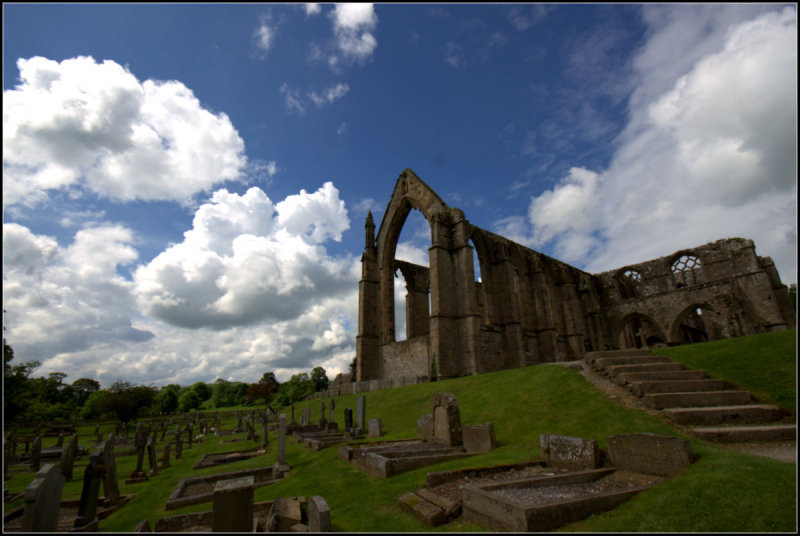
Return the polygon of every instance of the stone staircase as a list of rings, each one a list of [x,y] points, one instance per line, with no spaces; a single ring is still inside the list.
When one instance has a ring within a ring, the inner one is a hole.
[[[796,423],[786,423],[787,417],[781,409],[775,406],[757,403],[748,391],[739,390],[727,382],[709,377],[704,370],[688,370],[680,363],[671,361],[665,356],[652,355],[651,350],[590,351],[583,360],[595,373],[608,376],[610,380],[628,389],[634,395],[640,398],[644,405],[659,412],[669,421],[688,428],[689,433],[701,439],[724,442],[796,440]]]

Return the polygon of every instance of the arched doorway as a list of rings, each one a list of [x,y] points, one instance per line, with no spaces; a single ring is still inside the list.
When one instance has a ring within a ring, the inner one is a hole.
[[[632,313],[624,318],[620,323],[617,339],[617,347],[621,349],[647,348],[662,344],[666,344],[666,338],[661,330],[653,320],[645,315],[638,313]]]

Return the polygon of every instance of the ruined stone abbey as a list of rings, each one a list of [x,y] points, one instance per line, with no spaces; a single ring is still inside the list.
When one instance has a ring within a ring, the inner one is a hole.
[[[471,224],[460,209],[450,207],[408,168],[400,176],[376,234],[372,214],[368,214],[359,293],[359,329],[357,337],[357,381],[428,377],[433,369],[441,379],[549,362],[578,360],[592,350],[652,347],[720,339],[795,327],[796,317],[787,290],[770,258],[756,256],[754,242],[740,238],[726,239],[599,274],[590,274]],[[430,267],[394,259],[401,230],[412,209],[420,210],[431,227]],[[399,269],[407,284],[406,311],[407,340],[398,341],[395,333],[394,278]],[[477,253],[481,277],[476,282],[472,251]]]

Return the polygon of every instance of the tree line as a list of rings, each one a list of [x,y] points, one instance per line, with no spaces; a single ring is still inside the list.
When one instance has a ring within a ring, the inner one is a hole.
[[[316,367],[309,373],[294,374],[287,382],[279,383],[273,372],[265,372],[258,382],[252,384],[217,379],[214,383],[197,382],[190,386],[171,384],[161,387],[138,385],[119,380],[103,390],[98,381],[90,378],[80,378],[70,383],[65,382],[66,373],[54,372],[45,377],[30,377],[40,364],[37,360],[14,364],[14,351],[4,340],[4,419],[6,423],[15,423],[81,419],[115,419],[125,422],[141,417],[167,415],[201,409],[212,409],[232,406],[270,404],[281,407],[290,405],[328,387],[329,381],[324,368]]]

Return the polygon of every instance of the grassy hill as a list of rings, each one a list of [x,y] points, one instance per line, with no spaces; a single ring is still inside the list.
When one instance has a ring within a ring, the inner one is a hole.
[[[551,364],[366,393],[367,418],[382,418],[385,440],[415,438],[417,417],[431,411],[430,402],[435,392],[446,391],[456,395],[463,424],[494,423],[498,447],[489,453],[422,468],[384,480],[373,478],[337,458],[335,447],[315,452],[288,441],[287,458],[293,469],[289,479],[255,490],[256,502],[279,496],[320,495],[330,504],[333,530],[352,532],[453,532],[482,531],[482,527],[459,520],[432,529],[398,508],[397,497],[424,485],[426,472],[527,461],[538,458],[539,434],[548,433],[596,439],[604,450],[608,434],[647,432],[683,437],[660,419],[645,412],[623,408],[594,387],[575,370]],[[797,529],[796,464],[735,452],[692,438],[692,449],[700,458],[679,477],[646,490],[614,510],[565,527],[562,531],[655,532],[793,532]],[[751,384],[759,397],[794,409],[796,398],[796,354],[795,331],[668,349],[669,356],[749,388]],[[180,478],[274,464],[277,435],[271,435],[268,454],[251,460],[202,470],[190,469],[202,454],[250,448],[252,441],[222,445],[213,437],[189,450],[168,469],[145,483],[126,485],[122,483],[134,468],[135,456],[122,457],[117,464],[123,493],[137,494],[126,506],[100,524],[100,531],[127,532],[145,518],[153,524],[158,517],[211,509],[210,502],[166,512],[163,505]],[[355,408],[357,395],[336,398],[336,422],[343,423],[344,407]],[[12,493],[22,491],[34,474],[17,474],[5,484]],[[320,400],[300,402],[295,409],[297,417],[309,406],[314,422],[319,418]],[[78,498],[81,486],[79,477],[64,486],[64,498]],[[749,364],[758,358],[761,366]]]

